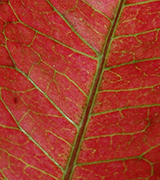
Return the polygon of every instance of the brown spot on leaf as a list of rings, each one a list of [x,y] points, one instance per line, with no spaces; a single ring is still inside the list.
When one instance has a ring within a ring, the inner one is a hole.
[[[17,104],[18,102],[18,98],[16,97],[14,97],[14,103]]]

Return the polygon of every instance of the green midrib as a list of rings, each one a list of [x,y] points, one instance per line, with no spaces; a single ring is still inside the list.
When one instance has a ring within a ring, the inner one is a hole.
[[[104,46],[104,48],[97,72],[95,77],[91,91],[89,97],[84,115],[81,122],[82,122],[74,144],[74,146],[69,159],[66,170],[62,179],[63,180],[67,180],[71,179],[71,178],[73,171],[79,152],[83,138],[86,125],[90,116],[93,106],[97,91],[98,91],[99,83],[101,79],[106,62],[106,58],[108,51],[110,47],[111,41],[114,35],[115,30],[119,20],[124,3],[125,5],[125,0],[121,0],[119,3],[116,14],[111,26],[110,31],[107,38],[106,37],[106,42]]]

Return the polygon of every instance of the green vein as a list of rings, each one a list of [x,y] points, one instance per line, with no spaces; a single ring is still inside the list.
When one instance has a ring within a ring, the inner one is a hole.
[[[65,143],[69,146],[72,147],[72,145],[67,141],[63,138],[55,133],[54,133],[51,131],[47,130],[46,132],[47,132],[53,135],[54,136],[58,139],[59,139]]]
[[[1,124],[0,123],[0,127],[5,128],[16,130],[20,130],[16,127],[8,126]],[[0,97],[0,99],[1,99],[1,98]]]
[[[0,171],[2,174],[4,178],[4,180],[9,180],[5,175],[3,172],[3,170],[0,170]]]
[[[67,47],[67,48],[72,50],[73,51],[88,57],[92,59],[97,60],[97,57],[94,57],[85,53],[75,49],[57,40],[45,34],[30,26],[21,21],[15,12],[13,7],[10,5],[13,12],[17,19],[18,19],[19,23],[20,23],[34,31],[39,34],[44,36],[45,37],[46,37],[52,40],[57,43],[63,45],[61,46]],[[99,54],[100,53],[96,52],[96,55],[99,56]]]
[[[56,72],[64,76],[65,77],[79,89],[82,94],[86,97],[88,97],[86,93],[77,85],[74,81],[67,76],[67,75],[55,70]]]
[[[106,15],[95,8],[86,1],[85,0],[81,0],[95,11],[107,18],[111,23],[113,21],[107,16]]]
[[[43,62],[45,64],[54,71],[56,71],[54,72],[62,75],[65,77],[78,88],[83,95],[87,97],[87,95],[79,86],[75,81],[74,83],[74,79],[73,81],[70,77],[63,73],[59,71],[58,71],[55,69],[49,64],[42,59],[40,54],[37,52],[32,48],[31,48],[34,53],[37,54],[40,60],[39,59],[38,63]],[[32,65],[31,69],[29,71],[28,75],[29,77],[32,70],[34,65]]]
[[[78,129],[78,127],[65,113],[51,100],[46,94],[46,93],[41,90],[35,83],[35,82],[30,79],[27,75],[17,68],[8,67],[6,68],[15,69],[30,81],[32,85],[44,95],[46,99],[48,99],[51,104],[60,112],[63,116],[64,117],[72,124]],[[0,67],[5,68],[7,67],[5,66],[0,66]]]
[[[134,132],[129,132],[131,133],[127,132],[129,133],[120,132],[122,133],[109,134],[105,135],[93,136],[84,138],[84,140],[96,139],[109,137],[120,136],[132,136],[136,134],[144,133],[146,130],[150,125],[150,123],[148,123],[144,129],[140,131]]]
[[[71,29],[84,43],[88,45],[88,47],[90,47],[98,56],[99,54],[87,41],[83,38],[81,36],[73,27],[74,26],[71,26],[67,19],[55,8],[49,0],[47,0],[48,3],[53,9],[66,23]]]
[[[106,67],[105,66],[104,71],[109,70],[120,67],[127,65],[129,65],[143,62],[151,61],[160,60],[160,57],[155,57],[153,58],[144,59],[136,60],[132,61],[120,64],[112,66]]]
[[[146,150],[143,154],[142,152],[142,156],[143,156],[149,152],[153,149],[158,148],[156,147],[160,146],[160,143],[154,146],[150,147],[150,149]]]
[[[149,0],[147,1],[139,2],[131,4],[125,4],[125,6],[132,6],[137,5],[141,5],[153,2],[157,2],[157,0]]]
[[[148,105],[143,105],[135,106],[131,106],[127,107],[129,106],[125,107],[119,108],[105,111],[97,113],[90,114],[93,116],[101,115],[104,114],[114,112],[120,111],[128,109],[139,108],[146,108],[160,106],[160,104],[152,104]]]
[[[26,165],[27,166],[23,169],[27,169],[25,168],[29,167],[41,172],[42,173],[47,175],[57,180],[58,180],[58,178],[46,172],[45,171],[38,168],[29,164],[20,158],[17,157],[11,154],[7,151],[3,149],[0,148],[0,150],[1,150],[8,154],[8,156],[10,156],[18,160],[19,161],[20,161]]]
[[[86,93],[80,88],[76,82],[75,82],[65,74],[59,71],[58,71],[51,66],[49,64],[42,60],[42,62],[48,66],[48,67],[52,68],[55,72],[56,73],[57,73],[65,77],[78,88],[81,93],[86,97],[88,97]]]
[[[148,33],[157,31],[157,34],[160,30],[160,28],[154,28],[156,29],[152,29],[145,31],[143,31],[138,33],[132,34],[128,34],[124,35],[114,36],[113,39],[116,39],[124,37],[135,37],[141,35],[147,34]]]
[[[15,69],[19,72],[29,80],[34,86],[35,88],[36,86],[36,89],[40,91],[46,98],[47,99],[48,99],[51,104],[62,114],[65,118],[77,128],[79,127],[64,113],[51,99],[46,95],[46,93],[41,90],[32,79],[31,79],[24,73],[20,70],[19,69]]]
[[[1,100],[8,111],[14,120],[18,127],[28,138],[29,139],[44,153],[53,163],[54,161],[54,164],[58,165],[56,166],[60,168],[63,173],[64,171],[64,169],[50,156],[49,153],[46,152],[33,138],[21,127],[12,113],[3,100],[4,99]]]
[[[125,92],[130,91],[134,91],[146,89],[152,89],[157,86],[160,85],[160,83],[159,83],[157,84],[156,84],[152,86],[139,87],[130,89],[123,89],[111,90],[113,89],[107,90],[103,90],[99,91],[99,93],[108,92],[123,92],[121,91]]]
[[[118,161],[123,161],[135,159],[143,159],[145,158],[141,157],[141,154],[140,156],[136,156],[123,158],[112,159],[100,161],[96,161],[84,163],[80,163],[76,165],[78,166],[91,165],[103,163],[108,163]]]
[[[4,40],[5,38],[5,43],[4,47],[5,47],[12,61],[14,67],[16,67],[16,64],[12,57],[7,45],[6,46],[7,42],[6,44],[7,39],[6,41],[7,38],[4,31],[3,30]]]

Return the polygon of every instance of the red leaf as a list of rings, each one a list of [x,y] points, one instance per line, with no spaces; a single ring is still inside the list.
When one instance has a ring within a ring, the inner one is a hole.
[[[60,0],[42,0],[38,1],[24,0],[0,0],[0,7],[0,163],[0,179],[17,180],[93,180],[156,180],[160,179],[160,50],[160,1],[152,0],[101,0],[97,1],[91,0],[72,0],[68,1]]]

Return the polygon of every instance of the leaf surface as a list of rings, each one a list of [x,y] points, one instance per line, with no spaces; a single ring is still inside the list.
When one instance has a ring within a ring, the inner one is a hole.
[[[42,0],[38,1],[24,0],[0,0],[0,7],[0,162],[0,180],[87,180],[91,179],[96,180],[134,180],[160,180],[160,50],[160,0],[101,0],[97,1],[91,0]]]

